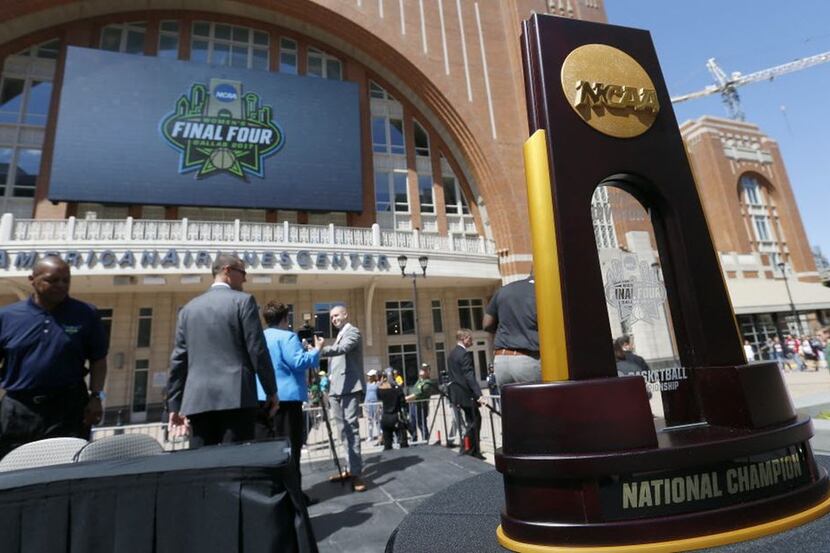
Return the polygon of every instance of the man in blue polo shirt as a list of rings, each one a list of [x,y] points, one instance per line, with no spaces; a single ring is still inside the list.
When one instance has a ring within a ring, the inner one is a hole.
[[[0,456],[25,443],[50,437],[77,437],[89,439],[91,425],[99,423],[102,416],[101,396],[107,371],[106,358],[108,347],[106,335],[95,307],[69,297],[70,267],[58,256],[46,256],[35,264],[30,279],[34,293],[30,298],[0,309],[0,386],[6,393],[0,403]],[[89,393],[84,380],[86,362],[89,362]]]

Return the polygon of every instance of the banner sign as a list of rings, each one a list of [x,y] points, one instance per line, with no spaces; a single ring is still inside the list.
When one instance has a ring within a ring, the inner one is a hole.
[[[327,211],[363,211],[359,87],[356,83],[80,48],[69,46],[60,95],[53,160],[48,197],[53,201]]]
[[[613,476],[600,485],[600,498],[605,520],[620,520],[649,517],[657,517],[689,512],[713,509],[779,494],[811,482],[804,447],[799,444],[788,447],[729,461],[720,465],[687,470],[655,472]]]
[[[361,271],[389,271],[392,267],[386,254],[300,250],[296,252],[265,250],[250,250],[226,252],[212,252],[205,250],[168,248],[170,249],[118,250],[107,249],[56,251],[41,251],[33,250],[10,253],[0,249],[0,270],[31,270],[39,258],[48,255],[56,255],[62,258],[73,268],[134,269],[138,268],[187,269],[211,268],[215,255],[222,253],[232,253],[239,256],[249,269],[283,269]]]
[[[168,144],[180,153],[179,173],[197,171],[196,177],[201,178],[223,171],[241,178],[247,175],[264,176],[263,159],[280,149],[284,143],[283,131],[272,120],[272,106],[260,106],[260,96],[252,92],[242,95],[242,83],[211,79],[212,103],[205,102],[208,95],[207,87],[203,84],[193,84],[188,96],[182,96],[177,103],[177,110],[165,117],[161,125],[161,131]],[[210,115],[209,106],[216,104],[215,115]],[[232,114],[228,108],[236,108]]]

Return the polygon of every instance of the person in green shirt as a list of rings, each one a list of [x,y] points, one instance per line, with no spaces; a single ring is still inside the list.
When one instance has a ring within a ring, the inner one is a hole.
[[[418,441],[417,433],[420,432],[422,440],[429,442],[429,425],[428,421],[429,411],[429,401],[431,396],[438,393],[437,383],[430,378],[430,367],[427,363],[423,363],[419,373],[419,378],[411,388],[412,393],[404,398],[409,402],[409,430],[412,437],[412,441]]]

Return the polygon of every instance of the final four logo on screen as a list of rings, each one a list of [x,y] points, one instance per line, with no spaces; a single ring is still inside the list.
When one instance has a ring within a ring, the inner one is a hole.
[[[264,178],[264,159],[282,149],[285,139],[282,129],[273,121],[272,106],[261,105],[260,96],[253,92],[242,93],[242,82],[211,78],[209,87],[199,83],[191,85],[189,96],[183,94],[177,101],[175,111],[167,115],[160,123],[160,131],[169,145],[180,153],[180,173],[196,171],[196,179],[216,174],[227,173],[244,179],[248,174]]]

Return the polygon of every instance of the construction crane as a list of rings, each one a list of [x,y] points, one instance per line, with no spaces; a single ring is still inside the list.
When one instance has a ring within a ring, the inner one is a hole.
[[[830,52],[826,52],[745,75],[734,71],[729,78],[725,72],[716,62],[715,58],[711,58],[707,61],[706,65],[716,84],[710,85],[699,91],[670,98],[672,103],[677,103],[719,93],[725,103],[730,118],[743,121],[745,117],[741,109],[737,87],[760,81],[771,80],[779,76],[830,61]]]

